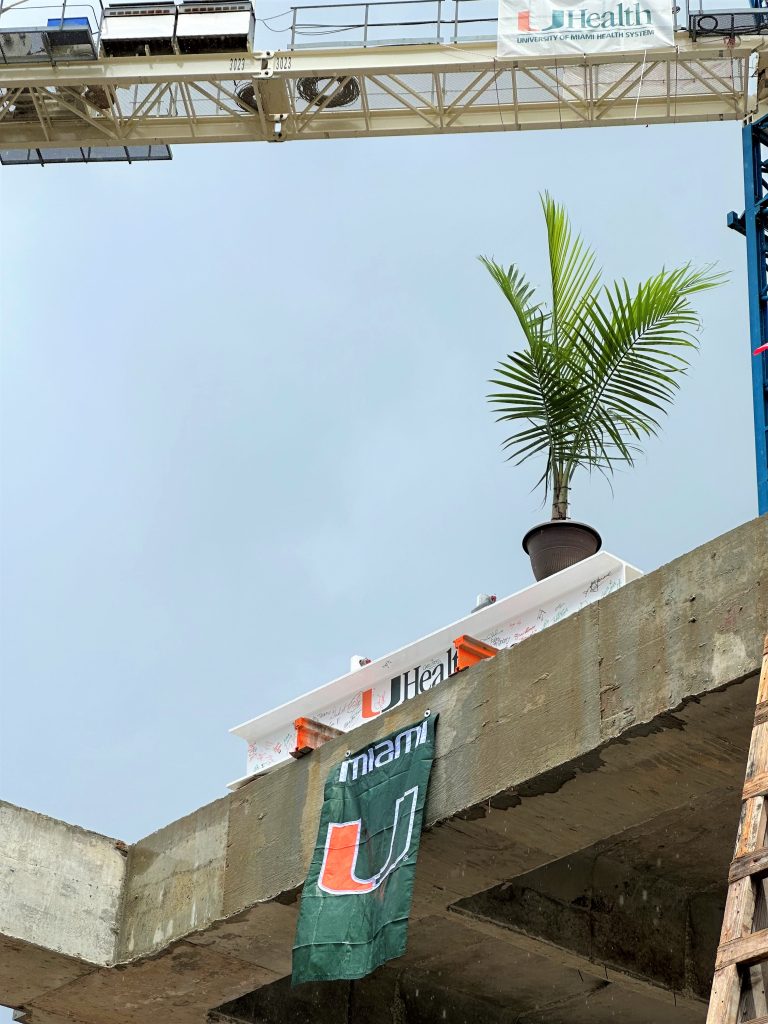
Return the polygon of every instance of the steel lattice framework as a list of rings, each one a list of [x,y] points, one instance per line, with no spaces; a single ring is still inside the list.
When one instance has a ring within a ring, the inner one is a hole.
[[[693,41],[680,32],[675,49],[579,57],[502,60],[495,56],[495,43],[429,44],[272,52],[107,59],[58,64],[0,64],[0,149],[24,147],[92,147],[213,142],[238,142],[524,130],[747,119],[756,109],[757,64],[764,37],[741,37],[730,47],[721,39]]]

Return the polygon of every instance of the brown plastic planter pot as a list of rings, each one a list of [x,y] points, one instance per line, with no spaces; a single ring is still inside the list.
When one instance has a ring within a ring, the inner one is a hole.
[[[602,542],[599,532],[586,524],[569,520],[555,520],[537,525],[528,531],[523,539],[522,546],[530,558],[534,576],[538,582],[596,553],[600,549]]]

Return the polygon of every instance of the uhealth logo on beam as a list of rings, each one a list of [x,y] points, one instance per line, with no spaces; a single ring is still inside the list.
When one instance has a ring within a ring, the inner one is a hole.
[[[620,3],[612,10],[600,12],[586,8],[568,9],[552,8],[550,12],[551,23],[542,29],[531,24],[531,13],[530,9],[517,12],[517,29],[519,33],[552,32],[574,30],[638,27],[653,24],[652,12],[648,9],[642,9],[639,2],[632,5]]]
[[[374,718],[425,692],[443,681],[456,672],[458,656],[455,647],[451,646],[440,659],[436,659],[425,666],[418,665],[390,678],[388,700],[384,706],[375,706],[373,688],[362,691],[362,718],[365,720]]]

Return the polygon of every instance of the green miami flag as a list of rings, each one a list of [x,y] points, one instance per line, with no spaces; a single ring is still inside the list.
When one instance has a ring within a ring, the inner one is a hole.
[[[322,980],[355,979],[363,977],[388,960],[402,955],[406,948],[408,924],[426,793],[433,759],[436,716],[428,716],[416,723],[396,731],[366,748],[350,754],[332,770],[326,782],[321,819],[313,857],[303,890],[293,954],[292,984]]]

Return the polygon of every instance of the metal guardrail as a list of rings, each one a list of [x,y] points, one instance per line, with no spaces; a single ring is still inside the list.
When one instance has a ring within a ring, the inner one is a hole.
[[[411,43],[427,43],[444,44],[496,38],[497,4],[491,0],[374,0],[374,2],[320,4],[291,7],[290,50],[316,46],[317,42],[306,41],[308,36],[315,40],[321,39],[324,47],[400,45]]]
[[[759,35],[768,34],[768,8],[763,7],[746,10],[695,11],[689,13],[688,24],[690,36],[694,41],[699,38],[714,37],[733,39],[743,35]]]
[[[95,60],[98,54],[103,11],[102,0],[92,0],[86,4],[67,0],[51,4],[36,4],[20,3],[16,0],[6,3],[0,0],[0,64],[27,63],[55,63],[73,60]]]
[[[172,160],[172,156],[169,145],[164,144],[91,147],[57,147],[22,149],[0,149],[0,166],[19,166],[57,164],[109,163],[125,163]]]
[[[69,0],[63,0],[59,3],[39,4],[18,3],[14,2],[4,3],[0,0],[0,31],[7,28],[17,28],[19,23],[30,21],[26,14],[33,11],[44,11],[46,19],[57,20],[62,20],[68,17],[86,16],[94,29],[98,29],[104,9],[103,3],[99,0],[97,6],[92,3],[73,3]],[[11,19],[11,12],[16,16]]]
[[[349,46],[363,47],[389,45],[425,44],[454,45],[467,42],[494,40],[497,35],[497,0],[370,0],[370,2],[317,4],[290,7],[291,23],[285,31],[287,49],[294,50],[308,47],[337,48]],[[764,20],[759,11],[768,11],[763,2],[750,4],[745,0],[742,8],[734,6],[725,11],[709,10],[705,0],[687,0],[679,6],[672,0],[676,29],[687,29],[693,37],[708,35],[734,35],[725,31],[727,19],[737,35],[753,31],[762,35]]]
[[[264,8],[279,6],[272,0],[255,4],[264,45],[254,47],[275,50],[296,50],[321,47],[327,49],[418,44],[453,45],[478,41],[490,41],[496,38],[498,21],[498,0],[378,0],[293,6],[272,17],[266,16]],[[104,0],[89,0],[85,3],[62,0],[51,4],[29,3],[24,0],[0,0],[0,32],[55,32],[56,24],[63,30],[66,19],[86,16],[96,54],[99,50],[105,6]],[[758,3],[748,6],[745,0],[743,8],[707,9],[704,0],[686,0],[683,7],[675,7],[676,23],[688,30],[693,39],[709,36],[731,37],[746,34],[765,34],[768,30],[768,8]],[[125,5],[139,10],[148,4]],[[45,59],[42,45],[40,59]],[[707,5],[718,0],[706,0]]]

